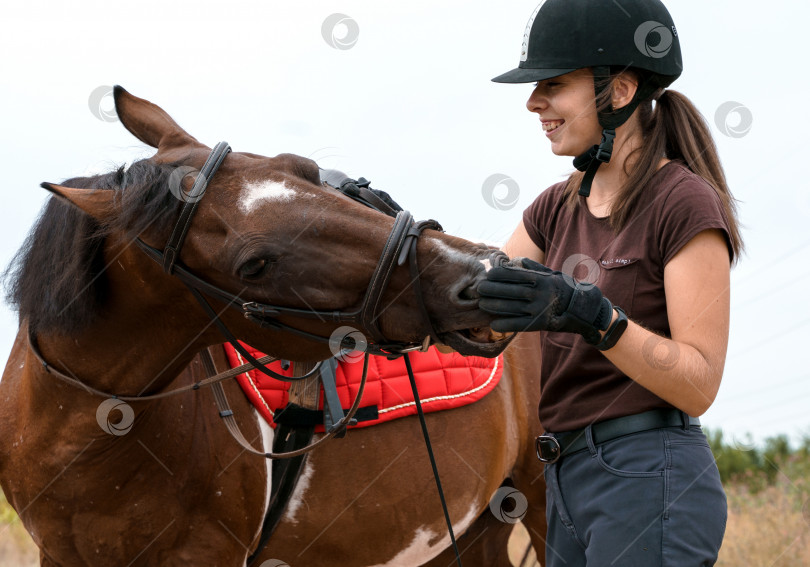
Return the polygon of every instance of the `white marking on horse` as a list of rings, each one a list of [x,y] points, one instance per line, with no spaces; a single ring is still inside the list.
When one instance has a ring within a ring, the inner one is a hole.
[[[432,240],[435,245],[437,250],[451,261],[461,261],[466,262],[472,259],[472,255],[452,248],[447,244],[439,239],[433,238]]]
[[[261,434],[263,450],[267,453],[272,452],[274,436],[274,430],[258,412],[254,407],[253,412],[258,422]],[[267,475],[266,482],[266,488],[264,510],[262,517],[265,518],[270,501],[271,493],[271,487],[272,461],[265,458]],[[259,529],[259,534],[261,530],[261,523]]]
[[[269,180],[264,180],[255,182],[245,182],[239,203],[241,210],[245,213],[251,213],[258,205],[262,201],[268,200],[273,201],[286,201],[292,199],[296,193],[293,189],[287,186],[285,182],[280,182]]]
[[[298,511],[304,503],[304,496],[309,487],[314,470],[311,460],[307,459],[300,477],[296,485],[287,507],[283,520],[296,524],[297,522],[296,515]]]
[[[487,259],[479,260],[482,265],[483,265],[485,272],[487,272],[491,270],[492,266],[490,261],[488,257]]]
[[[409,545],[389,561],[383,564],[378,564],[371,567],[410,567],[423,564],[437,556],[451,545],[449,533],[445,534],[436,544],[430,546],[430,541],[436,539],[439,535],[424,527],[418,527],[413,539]],[[478,508],[473,504],[465,516],[458,522],[453,524],[454,533],[459,537],[473,522],[478,514]]]

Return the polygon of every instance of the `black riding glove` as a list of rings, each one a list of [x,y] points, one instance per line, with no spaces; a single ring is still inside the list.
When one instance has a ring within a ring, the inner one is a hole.
[[[490,323],[493,330],[501,332],[513,331],[517,332],[542,330],[560,332],[571,332],[581,334],[589,344],[596,345],[602,340],[599,331],[608,330],[613,314],[613,306],[595,285],[578,282],[572,277],[550,269],[543,265],[528,259],[522,259],[523,268],[511,267],[493,267],[487,274],[487,279],[478,286],[480,297],[479,305],[481,309],[498,317]]]

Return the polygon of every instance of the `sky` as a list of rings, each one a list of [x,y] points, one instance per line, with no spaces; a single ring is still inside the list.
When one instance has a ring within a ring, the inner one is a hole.
[[[356,0],[292,2],[232,1],[15,2],[5,8],[0,27],[0,103],[3,133],[0,137],[0,265],[7,266],[47,198],[39,183],[108,170],[152,154],[111,116],[110,86],[116,84],[163,107],[181,126],[210,147],[224,139],[235,149],[268,155],[289,152],[313,158],[323,167],[340,169],[389,192],[417,218],[436,218],[450,234],[495,244],[504,242],[520,222],[522,212],[542,190],[572,172],[571,158],[553,156],[536,118],[524,108],[532,86],[494,84],[489,79],[517,66],[524,28],[538,0],[501,2],[445,1],[376,2]],[[708,120],[740,212],[747,252],[732,272],[731,329],[725,373],[717,400],[702,421],[741,445],[783,432],[795,439],[810,431],[810,371],[802,358],[810,331],[810,301],[801,298],[810,274],[810,208],[804,138],[810,124],[804,102],[810,79],[802,70],[810,3],[774,0],[765,5],[744,0],[668,0],[683,50],[684,74],[671,86],[689,97]],[[17,329],[16,314],[0,306],[0,360],[6,359]]]

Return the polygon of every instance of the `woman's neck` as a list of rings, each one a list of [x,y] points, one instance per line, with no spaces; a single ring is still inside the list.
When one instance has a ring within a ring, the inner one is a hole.
[[[590,194],[586,199],[587,205],[592,214],[598,217],[609,217],[611,205],[615,200],[622,190],[628,178],[627,172],[631,171],[635,161],[638,157],[638,152],[633,152],[642,145],[642,139],[637,130],[630,132],[624,127],[619,127],[616,131],[616,135],[613,152],[610,162],[599,167],[593,181]]]

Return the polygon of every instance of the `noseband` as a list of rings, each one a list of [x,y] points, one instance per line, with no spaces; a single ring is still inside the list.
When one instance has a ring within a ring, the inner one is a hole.
[[[401,210],[396,214],[393,226],[384,246],[360,307],[352,311],[333,310],[329,311],[294,308],[246,300],[219,288],[194,275],[179,262],[179,257],[194,214],[211,180],[231,149],[227,142],[220,142],[214,148],[197,176],[184,204],[177,222],[163,251],[153,248],[139,238],[135,242],[151,258],[162,265],[165,272],[175,276],[185,284],[221,332],[239,353],[264,373],[274,378],[289,381],[290,377],[281,375],[260,364],[242,346],[221,320],[220,316],[210,305],[203,295],[214,298],[238,310],[247,318],[263,328],[292,333],[314,341],[330,343],[330,339],[291,326],[278,320],[282,316],[359,325],[370,334],[372,340],[365,350],[369,353],[390,356],[427,348],[431,342],[438,342],[437,334],[427,311],[420,288],[416,249],[419,237],[425,229],[443,230],[437,221],[429,220],[414,223],[411,212]],[[428,332],[422,343],[408,343],[389,341],[380,330],[378,321],[381,314],[381,300],[395,267],[408,261],[411,278],[420,312],[425,320]],[[385,206],[373,206],[379,199],[366,188],[352,185],[351,190],[343,190],[344,194],[356,201],[391,216],[394,212]],[[351,350],[355,347],[350,336],[338,346]],[[308,374],[294,379],[302,379],[318,372],[317,367]]]

